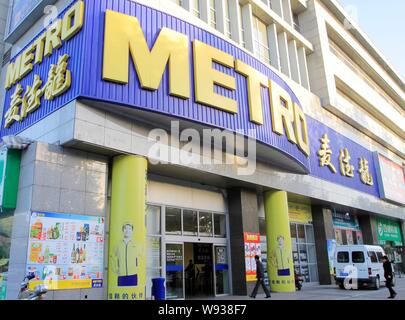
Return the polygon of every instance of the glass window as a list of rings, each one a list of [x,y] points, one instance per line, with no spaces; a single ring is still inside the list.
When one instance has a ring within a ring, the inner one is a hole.
[[[222,214],[214,214],[214,232],[215,236],[222,237],[226,237],[226,216]]]
[[[225,22],[226,20],[225,27],[225,33],[230,39],[231,37],[231,26],[230,13],[229,4],[229,0],[225,0]]]
[[[166,293],[167,299],[176,299],[183,298],[183,244],[166,244]]]
[[[161,234],[161,207],[157,206],[147,205],[146,218],[147,234],[150,235],[157,235]]]
[[[211,236],[213,235],[212,220],[212,213],[203,212],[199,212],[199,230],[200,236]]]
[[[244,47],[246,47],[245,36],[245,30],[243,16],[242,11],[242,7],[240,4],[239,8],[240,22],[241,31],[240,29],[241,35],[241,45]]]
[[[310,266],[309,264],[310,276],[311,282],[316,282],[320,279],[318,279],[318,274],[317,265],[315,264],[311,264]]]
[[[296,241],[297,236],[296,225],[295,223],[291,223],[290,226],[291,239],[292,238],[294,238]]]
[[[197,235],[198,233],[198,224],[197,211],[187,210],[183,210],[183,234],[186,235]]]
[[[383,254],[380,252],[376,252],[378,260],[380,263],[382,260]]]
[[[349,254],[348,252],[340,251],[342,252],[338,252],[337,257],[338,264],[339,263],[348,263],[349,261]]]
[[[216,28],[217,21],[216,12],[215,0],[210,0],[210,25],[214,28]]]
[[[166,234],[172,234],[181,235],[182,226],[181,225],[181,209],[177,208],[171,208],[167,207],[165,216],[166,218]]]
[[[300,224],[297,225],[297,231],[298,241],[299,243],[303,243],[307,242],[305,240],[305,230],[304,225]]]
[[[316,263],[317,261],[316,256],[316,252],[315,245],[308,244],[307,246],[308,250],[308,253],[309,263]]]
[[[377,263],[378,261],[378,259],[376,253],[372,251],[368,251],[368,256],[369,256],[372,263]]]
[[[309,243],[315,243],[315,240],[313,226],[311,225],[307,225],[305,226],[306,236],[306,242]]]
[[[365,262],[364,253],[360,251],[356,251],[352,252],[352,262],[355,263],[363,263]]]
[[[270,63],[270,53],[268,40],[267,35],[267,27],[261,20],[254,16],[253,15],[254,41],[254,52],[258,57],[258,58],[267,63]]]
[[[198,0],[193,0],[194,2],[193,10],[193,14],[197,17],[200,18],[200,1]]]

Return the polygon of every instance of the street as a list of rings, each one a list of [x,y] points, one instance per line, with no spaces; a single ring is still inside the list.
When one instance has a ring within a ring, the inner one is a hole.
[[[358,290],[344,290],[335,285],[328,285],[324,286],[316,285],[304,285],[303,289],[294,293],[272,293],[271,300],[386,300],[389,295],[388,289],[383,284],[378,291],[366,288]],[[403,275],[402,278],[396,278],[396,285],[394,289],[397,293],[395,300],[405,300],[405,278]],[[238,296],[226,296],[224,297],[217,297],[217,299],[226,300],[236,300],[253,299],[247,296],[246,297]],[[263,292],[259,290],[256,300],[267,300]]]

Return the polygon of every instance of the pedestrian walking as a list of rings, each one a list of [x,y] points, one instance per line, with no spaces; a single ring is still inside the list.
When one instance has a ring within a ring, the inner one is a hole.
[[[264,280],[264,268],[259,256],[257,255],[255,256],[256,266],[256,277],[257,279],[255,287],[251,295],[249,296],[252,298],[256,298],[257,293],[260,285],[261,285],[266,295],[266,298],[270,298],[272,296],[271,295],[268,289],[265,285]]]
[[[396,297],[397,293],[393,290],[393,273],[391,263],[386,255],[382,257],[382,259],[384,271],[384,276],[386,280],[386,286],[388,289],[390,293],[390,295],[388,298],[392,299]]]

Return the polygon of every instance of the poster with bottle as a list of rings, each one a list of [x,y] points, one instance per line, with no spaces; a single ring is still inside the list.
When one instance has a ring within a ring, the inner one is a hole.
[[[102,287],[103,277],[104,242],[104,218],[100,217],[68,214],[37,212],[31,213],[30,230],[30,234],[27,257],[27,273],[32,271],[35,275],[35,279],[31,281],[30,287],[44,283],[51,290],[89,288]]]
[[[244,232],[245,255],[245,259],[246,277],[247,281],[256,281],[256,268],[255,255],[261,256],[260,239],[260,233],[252,233]]]

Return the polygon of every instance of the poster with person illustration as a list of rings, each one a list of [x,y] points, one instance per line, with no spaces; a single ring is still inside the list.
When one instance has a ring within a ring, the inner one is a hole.
[[[245,253],[245,257],[246,279],[248,281],[256,281],[256,268],[255,255],[261,256],[260,239],[260,233],[254,233],[244,232]]]

